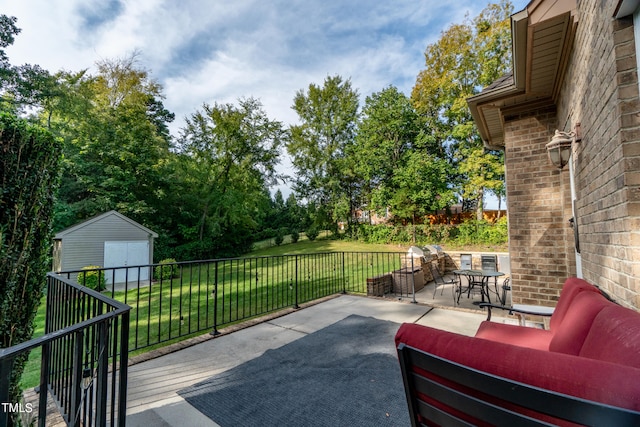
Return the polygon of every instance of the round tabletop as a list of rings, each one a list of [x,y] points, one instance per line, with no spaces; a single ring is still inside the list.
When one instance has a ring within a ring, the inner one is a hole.
[[[453,273],[455,274],[471,276],[495,277],[497,277],[505,275],[505,273],[501,272],[494,271],[488,270],[454,270]]]

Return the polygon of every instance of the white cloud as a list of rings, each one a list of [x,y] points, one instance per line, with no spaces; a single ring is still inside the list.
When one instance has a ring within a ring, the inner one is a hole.
[[[63,69],[73,71],[91,67],[100,59],[124,57],[136,50],[140,52],[141,65],[165,87],[165,106],[176,114],[176,123],[170,128],[176,136],[184,117],[200,109],[203,103],[234,103],[240,97],[259,97],[270,117],[288,124],[297,122],[296,114],[290,108],[297,90],[305,90],[310,83],[321,84],[327,76],[339,75],[345,79],[351,78],[352,86],[360,92],[363,103],[366,96],[393,83],[408,96],[424,61],[423,53],[427,45],[437,40],[441,32],[452,23],[462,22],[466,14],[473,18],[489,1],[469,0],[462,6],[457,2],[444,2],[440,0],[398,0],[390,3],[373,0],[275,0],[267,2],[256,0],[236,0],[232,2],[204,0],[103,0],[99,3],[82,0],[0,0],[0,13],[17,17],[22,32],[7,50],[11,62],[37,64],[53,72]],[[516,0],[515,11],[526,6],[526,0]]]
[[[437,39],[441,31],[452,22],[460,22],[466,13],[473,17],[486,3],[478,0],[467,2],[464,7],[454,7],[451,2],[403,0],[387,3],[370,0],[355,0],[347,3],[336,0],[314,1],[272,1],[244,0],[231,2],[195,0],[176,2],[168,0],[135,0],[94,3],[78,0],[0,0],[1,12],[18,17],[18,26],[24,30],[7,51],[12,62],[38,64],[52,71],[61,69],[74,70],[91,67],[97,60],[125,56],[138,49],[143,66],[164,85],[167,98],[166,103],[180,117],[197,109],[205,102],[232,102],[243,95],[261,98],[275,118],[289,122],[292,115],[289,107],[297,90],[306,88],[310,83],[321,83],[327,75],[337,75],[350,78],[363,97],[392,83],[408,94],[423,63],[422,55],[427,44]]]

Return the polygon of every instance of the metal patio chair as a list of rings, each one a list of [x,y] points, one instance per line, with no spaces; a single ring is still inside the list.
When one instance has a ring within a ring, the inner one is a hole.
[[[438,287],[441,286],[441,296],[444,290],[444,286],[449,285],[455,285],[458,281],[455,279],[447,279],[443,278],[438,269],[433,263],[429,263],[431,271],[434,281],[434,287],[433,300],[434,298]],[[455,298],[455,293],[454,296]]]

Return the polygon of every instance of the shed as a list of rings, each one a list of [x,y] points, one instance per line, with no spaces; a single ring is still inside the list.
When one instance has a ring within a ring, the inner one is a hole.
[[[114,267],[137,266],[151,264],[153,260],[153,243],[158,234],[116,211],[113,210],[89,219],[59,232],[54,236],[53,259],[53,271],[66,271],[79,270],[86,266],[95,265],[106,267]],[[129,281],[149,280],[149,268],[140,269],[126,268],[107,274],[107,281],[124,282],[126,277]]]

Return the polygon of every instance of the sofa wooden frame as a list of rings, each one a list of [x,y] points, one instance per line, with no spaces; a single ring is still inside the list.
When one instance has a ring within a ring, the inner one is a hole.
[[[596,425],[635,426],[640,425],[640,413],[547,390],[518,382],[474,369],[401,343],[397,348],[412,426],[427,425],[429,421],[437,425],[454,426],[469,426],[474,424],[473,420],[480,420],[488,424],[499,426],[546,426],[554,425],[536,418],[544,415],[584,425]],[[508,408],[517,407],[530,412],[528,416]],[[473,394],[464,391],[472,390]]]

